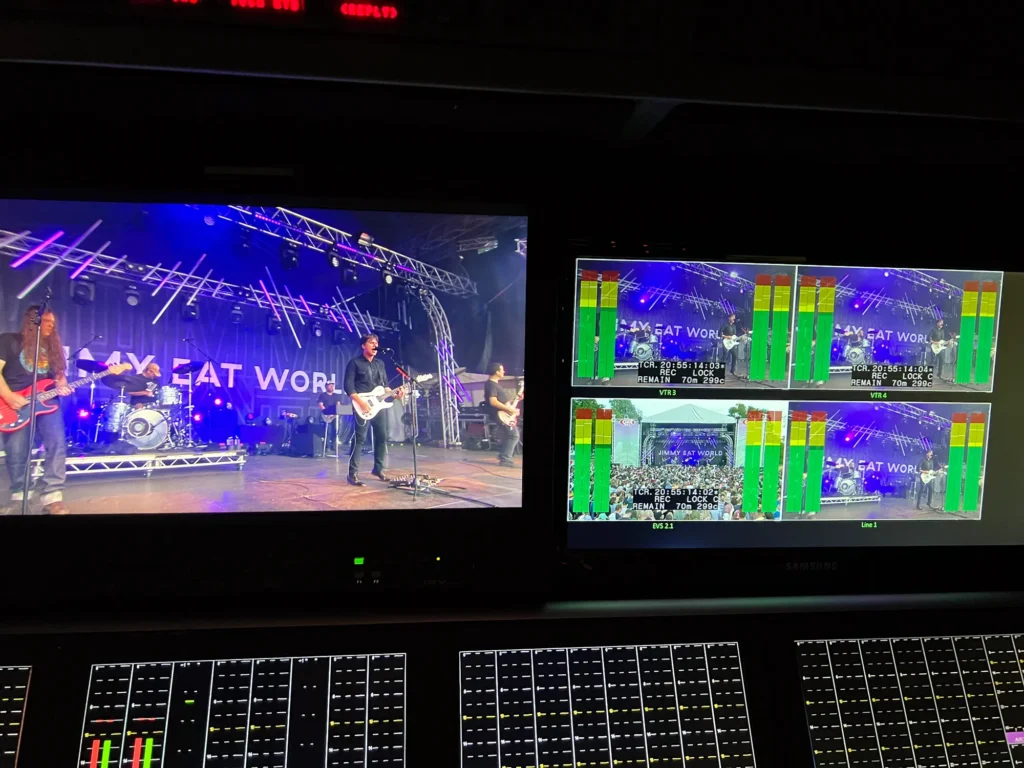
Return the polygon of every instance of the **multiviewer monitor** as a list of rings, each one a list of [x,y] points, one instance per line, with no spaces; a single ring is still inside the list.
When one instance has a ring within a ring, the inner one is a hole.
[[[1013,327],[1024,295],[1024,276],[1018,273],[776,263],[746,258],[732,262],[578,259],[565,499],[570,548],[759,547],[1024,543],[1024,529],[1007,506],[1017,431],[1024,426],[1012,395],[1019,368],[1010,342],[998,343],[999,328]]]
[[[521,506],[526,230],[525,217],[318,209],[267,205],[74,202],[0,200],[0,442],[6,469],[0,473],[0,500],[5,514],[66,514],[313,512]]]

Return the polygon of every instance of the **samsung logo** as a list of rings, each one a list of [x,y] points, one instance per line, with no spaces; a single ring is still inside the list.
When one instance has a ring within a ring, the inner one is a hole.
[[[791,561],[785,563],[785,571],[816,572],[828,571],[833,572],[839,570],[839,565],[838,561]]]

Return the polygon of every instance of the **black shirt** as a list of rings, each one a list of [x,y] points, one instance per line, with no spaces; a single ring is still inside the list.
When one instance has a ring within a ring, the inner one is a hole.
[[[324,412],[330,414],[336,413],[336,405],[342,401],[342,394],[339,392],[329,393],[325,391],[318,398],[318,402],[324,406]]]
[[[720,336],[724,337],[733,336],[737,336],[737,328],[736,324],[727,322],[720,328],[719,332]]]
[[[345,392],[349,395],[368,393],[378,386],[386,386],[387,378],[385,366],[382,360],[375,357],[372,362],[367,360],[364,355],[360,354],[349,362],[346,368],[344,387]]]
[[[929,471],[933,470],[935,464],[934,459],[930,459],[926,457],[921,460],[918,466],[918,471],[920,472]]]
[[[940,342],[945,340],[945,328],[939,328],[936,326],[930,331],[929,338],[930,342]]]
[[[22,337],[20,333],[8,333],[0,335],[0,359],[5,363],[3,369],[0,373],[10,389],[16,392],[32,386],[32,371],[26,368],[27,362],[22,349]],[[46,367],[38,370],[39,380],[52,378],[51,368],[47,362]]]
[[[484,397],[484,404],[486,412],[491,416],[497,418],[498,409],[491,405],[490,399],[493,395],[499,402],[507,404],[513,398],[506,390],[502,388],[498,382],[490,379],[485,382]]]

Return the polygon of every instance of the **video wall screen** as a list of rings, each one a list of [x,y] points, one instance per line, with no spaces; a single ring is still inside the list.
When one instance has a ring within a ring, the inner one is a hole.
[[[17,768],[22,732],[31,676],[31,666],[0,666],[0,768]]]
[[[0,204],[0,439],[6,470],[0,474],[0,499],[7,514],[196,513],[266,511],[343,511],[445,507],[519,507],[522,497],[527,220],[518,216],[484,216],[256,206],[3,200]],[[455,225],[472,230],[473,242],[435,237]],[[30,440],[41,450],[27,471]]]
[[[831,390],[900,389],[971,393],[992,391],[1003,273],[989,272],[857,267],[825,267],[740,263],[581,259],[577,265],[573,382],[574,386],[741,388],[807,388]]]
[[[746,547],[977,545],[1024,543],[1024,525],[1010,513],[1006,479],[1015,471],[1012,459],[1021,422],[1011,383],[1024,373],[1004,343],[999,384],[995,377],[999,330],[1024,320],[1024,275],[1014,272],[800,264],[747,257],[733,261],[576,258],[566,490],[567,545],[578,549]],[[724,522],[769,522],[771,526],[719,526]],[[597,523],[624,523],[611,532]]]
[[[79,764],[91,768],[177,766],[181,768],[236,764],[264,768],[285,765],[404,765],[406,724],[406,656],[402,654],[328,656],[93,665],[85,709]]]
[[[555,648],[524,650],[472,651],[460,653],[460,718],[463,768],[497,768],[514,765],[583,765],[712,764],[737,768],[754,768],[756,764],[738,645],[733,643]]]
[[[979,767],[991,765],[1024,766],[1024,718],[1021,713],[1024,691],[1020,653],[1021,635],[976,636],[810,641],[797,642],[800,678],[816,768],[855,764],[874,767],[893,766],[953,765]]]

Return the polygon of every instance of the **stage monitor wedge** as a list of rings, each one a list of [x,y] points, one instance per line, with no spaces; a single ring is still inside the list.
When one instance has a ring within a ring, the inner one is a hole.
[[[95,515],[141,513],[321,512],[327,514],[405,510],[523,507],[523,403],[520,398],[526,351],[526,217],[261,205],[0,200],[0,377],[12,394],[0,401],[0,424],[8,459],[0,484],[5,513]],[[23,473],[30,435],[46,447],[41,459]],[[39,305],[45,307],[41,325],[34,323]]]
[[[28,666],[0,666],[0,768],[17,768],[23,727],[28,698],[32,669]]]
[[[731,768],[755,768],[756,764],[738,645],[731,643],[586,647],[461,652],[460,657],[460,718],[463,768],[499,768],[512,765],[719,765]]]
[[[1024,766],[1024,682],[1020,635],[950,636],[801,641],[797,645],[801,688],[816,768],[952,765],[978,768],[995,765]]]
[[[243,765],[258,768],[287,765],[403,765],[405,760],[406,710],[406,658],[404,653],[323,657],[269,658],[114,664],[98,664],[91,668],[78,765],[99,768],[127,765],[140,768],[201,768],[216,765]]]

